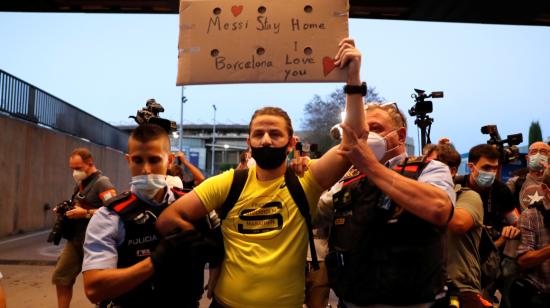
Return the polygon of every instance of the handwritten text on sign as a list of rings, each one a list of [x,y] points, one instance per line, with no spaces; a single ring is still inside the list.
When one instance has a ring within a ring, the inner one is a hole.
[[[346,71],[335,68],[333,58],[337,51],[340,40],[348,36],[348,14],[349,6],[347,0],[312,0],[308,1],[268,0],[227,1],[185,0],[180,1],[180,19],[178,85],[225,83],[270,82],[326,82],[345,81]]]

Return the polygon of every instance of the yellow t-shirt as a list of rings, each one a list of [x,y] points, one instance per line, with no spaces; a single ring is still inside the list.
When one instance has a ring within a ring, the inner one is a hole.
[[[268,181],[259,181],[256,177],[256,168],[252,167],[249,172],[246,184],[237,202],[222,223],[222,231],[224,238],[225,256],[215,290],[216,297],[223,303],[232,307],[301,307],[304,301],[306,253],[308,245],[308,235],[306,223],[285,184],[284,176]],[[210,178],[194,189],[208,211],[219,208],[227,197],[235,170],[230,170],[220,175]],[[315,211],[322,189],[308,170],[305,175],[299,179],[307,197],[311,214]]]

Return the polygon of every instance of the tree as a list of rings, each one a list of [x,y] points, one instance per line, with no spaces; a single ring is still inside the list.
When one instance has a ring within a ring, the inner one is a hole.
[[[540,125],[538,121],[532,121],[529,130],[529,146],[535,142],[544,140],[543,139],[542,136],[542,133]]]
[[[341,122],[341,113],[345,108],[345,100],[346,96],[341,89],[337,89],[329,95],[323,100],[319,95],[315,95],[311,101],[307,103],[304,109],[305,118],[302,126],[308,133],[303,137],[305,142],[318,144],[319,151],[323,153],[338,143],[330,137],[330,129],[336,124]],[[368,87],[367,94],[365,101],[370,102],[381,102],[385,100],[377,93],[375,87]]]

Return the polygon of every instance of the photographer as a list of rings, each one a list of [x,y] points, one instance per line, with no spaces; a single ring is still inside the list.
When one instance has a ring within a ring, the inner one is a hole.
[[[470,149],[468,159],[468,163],[471,173],[464,176],[455,177],[455,183],[471,189],[479,193],[483,203],[483,223],[487,228],[496,246],[501,252],[501,259],[504,258],[503,250],[506,243],[512,240],[518,239],[520,235],[520,230],[515,227],[519,216],[515,209],[515,205],[512,194],[506,184],[495,178],[499,167],[499,160],[503,155],[493,145],[487,144],[480,144]],[[506,290],[502,290],[504,282],[501,277],[499,281],[482,281],[482,284],[487,286],[484,291],[484,297],[494,299],[493,295],[497,285],[495,284],[500,284],[501,292],[503,296],[503,300],[507,301],[507,294]],[[510,265],[512,260],[504,259],[501,265],[502,277],[510,275]],[[516,256],[510,255],[510,259]]]
[[[507,239],[515,239],[519,237],[519,229],[515,228],[519,216],[515,210],[512,194],[506,185],[496,178],[497,171],[499,167],[499,158],[501,155],[496,148],[488,144],[480,144],[470,149],[468,159],[468,163],[471,173],[464,176],[455,177],[455,183],[460,184],[464,187],[467,187],[479,193],[483,202],[484,208],[484,219],[483,224],[492,228],[496,246],[500,248],[503,247]]]
[[[528,173],[511,178],[507,183],[508,186],[514,195],[515,202],[519,202],[518,210],[523,211],[536,202],[542,200],[544,195],[540,184],[541,184],[543,172],[548,168],[548,163],[550,156],[550,145],[543,142],[535,142],[530,145],[526,158],[528,165]]]
[[[72,296],[72,287],[78,274],[80,273],[83,259],[83,245],[86,229],[89,221],[92,216],[105,202],[116,195],[115,189],[108,178],[102,175],[100,171],[95,167],[92,156],[89,150],[85,148],[77,148],[71,154],[69,160],[69,166],[73,172],[73,177],[76,182],[73,195],[70,201],[65,201],[61,207],[54,208],[58,215],[65,215],[58,218],[67,220],[62,225],[62,230],[60,230],[67,242],[57,262],[52,278],[52,283],[56,285],[57,296],[58,300],[58,307],[62,308],[69,307]]]

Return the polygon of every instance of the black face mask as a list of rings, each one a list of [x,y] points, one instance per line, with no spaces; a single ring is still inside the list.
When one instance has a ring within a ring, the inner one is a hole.
[[[287,154],[287,145],[278,148],[272,147],[251,147],[251,155],[254,159],[259,167],[263,169],[270,170],[274,169],[278,167],[286,160]]]

